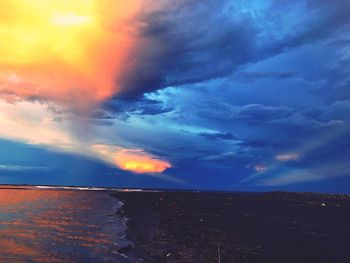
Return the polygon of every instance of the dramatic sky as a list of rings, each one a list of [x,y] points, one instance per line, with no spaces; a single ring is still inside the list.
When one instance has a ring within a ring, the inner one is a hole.
[[[350,2],[345,0],[153,0],[0,0],[0,183],[69,185],[259,191],[274,190],[350,192],[350,9]]]

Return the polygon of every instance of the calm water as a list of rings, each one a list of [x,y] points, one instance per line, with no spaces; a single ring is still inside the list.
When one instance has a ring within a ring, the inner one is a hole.
[[[51,190],[15,189],[0,189],[0,262],[126,262],[130,261],[117,252],[119,248],[125,246],[128,242],[125,238],[125,219],[115,214],[122,204],[106,192],[102,191]]]

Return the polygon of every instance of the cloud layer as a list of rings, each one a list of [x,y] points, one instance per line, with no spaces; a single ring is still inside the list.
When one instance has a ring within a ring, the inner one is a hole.
[[[0,45],[0,92],[1,96],[0,137],[64,148],[101,159],[120,168],[142,174],[158,174],[176,181],[187,182],[190,188],[237,190],[336,190],[349,183],[349,168],[344,162],[349,153],[350,109],[349,83],[350,51],[350,20],[347,14],[350,4],[346,1],[299,0],[295,1],[217,1],[211,0],[171,1],[132,1],[127,4],[117,1],[49,1],[43,6],[37,1],[3,1],[0,24],[0,34],[5,40]]]

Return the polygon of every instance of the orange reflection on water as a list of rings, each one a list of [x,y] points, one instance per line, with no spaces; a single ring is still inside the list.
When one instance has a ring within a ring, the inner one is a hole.
[[[115,212],[117,201],[106,193],[101,193],[89,191],[30,190],[20,189],[0,189],[0,262],[95,262],[99,260],[110,262],[120,262],[121,257],[113,250],[113,246],[119,242],[118,237],[123,236],[125,228],[115,216],[111,216]]]
[[[19,189],[21,190],[15,189],[1,189],[0,192],[0,207],[4,206],[8,206],[18,204],[32,202],[42,199],[48,199],[57,198],[60,196],[65,195],[69,195],[68,191],[64,192],[64,191],[59,192],[59,191],[46,190],[36,191],[24,189]]]

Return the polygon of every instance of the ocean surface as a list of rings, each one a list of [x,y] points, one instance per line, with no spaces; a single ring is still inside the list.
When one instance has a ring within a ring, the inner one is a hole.
[[[110,196],[108,191],[57,190],[46,189],[10,188],[0,188],[0,262],[95,262],[130,262],[128,258],[120,252],[122,248],[128,247],[130,243],[125,239],[126,219],[117,212],[123,204],[115,198]]]

